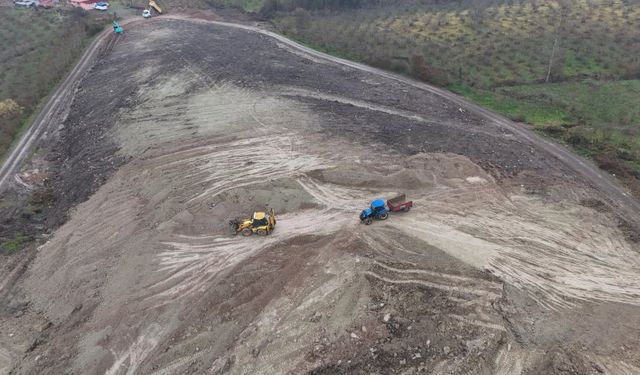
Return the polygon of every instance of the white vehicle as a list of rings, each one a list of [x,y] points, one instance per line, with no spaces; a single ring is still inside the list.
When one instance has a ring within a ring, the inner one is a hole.
[[[142,14],[143,17],[146,18],[150,18],[151,16],[151,12],[149,11],[151,10],[145,9]]]
[[[38,5],[36,0],[23,0],[21,1],[15,1],[14,3],[16,7],[26,7],[26,8],[30,7],[34,7]]]
[[[110,3],[104,2],[99,2],[94,4],[94,9],[99,10],[104,10],[102,11],[108,10],[109,4]]]

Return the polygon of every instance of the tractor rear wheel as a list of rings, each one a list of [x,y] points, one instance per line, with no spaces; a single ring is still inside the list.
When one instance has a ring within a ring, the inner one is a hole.
[[[269,233],[264,229],[260,229],[256,232],[258,235],[265,236]]]
[[[403,213],[404,212],[408,212],[410,209],[410,207],[408,206],[406,206],[402,208]]]
[[[249,228],[244,228],[244,230],[243,228],[241,232],[242,234],[242,235],[247,237],[252,235],[252,230]]]
[[[386,220],[388,217],[388,213],[383,213],[385,214],[381,214],[379,217],[380,220]]]

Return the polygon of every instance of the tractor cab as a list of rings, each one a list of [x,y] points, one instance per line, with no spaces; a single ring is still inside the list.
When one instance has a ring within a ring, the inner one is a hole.
[[[371,209],[372,211],[377,213],[386,212],[385,204],[384,200],[380,199],[377,199],[371,202]]]
[[[368,225],[372,223],[373,219],[384,220],[388,219],[388,211],[385,205],[385,201],[381,199],[377,199],[371,202],[370,207],[363,210],[360,215],[360,219],[364,224]]]

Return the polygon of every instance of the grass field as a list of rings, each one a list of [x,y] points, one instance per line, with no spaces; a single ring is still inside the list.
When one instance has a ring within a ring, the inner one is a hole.
[[[88,40],[101,29],[104,20],[100,21],[78,10],[61,10],[35,11],[28,9],[16,9],[0,6],[0,154],[4,154],[10,146],[16,136],[42,100],[62,78],[81,54]]]
[[[532,124],[538,129],[575,147],[578,152],[594,158],[598,164],[623,178],[634,192],[640,195],[640,0],[617,0],[483,1],[475,0],[426,3],[407,0],[394,2],[392,6],[378,6],[337,11],[314,11],[298,9],[292,12],[276,14],[272,21],[279,31],[316,48],[408,75],[451,89],[486,107],[516,120]]]
[[[594,158],[601,164],[620,176],[637,180],[640,175],[640,166],[638,155],[640,148],[640,80],[600,81],[589,81],[525,85],[502,87],[492,90],[475,89],[464,85],[452,85],[450,89],[467,97],[473,101],[497,112],[504,114],[513,119],[534,125],[537,129],[562,140],[573,146],[581,154]],[[635,192],[638,185],[629,179],[628,184]],[[613,160],[618,161],[613,165],[609,165]]]
[[[637,130],[640,123],[640,80],[599,81],[595,80],[585,80],[587,81],[521,85],[502,87],[491,90],[476,89],[460,84],[452,84],[450,88],[495,111],[507,114],[511,118],[526,122],[551,131],[556,127],[572,127],[579,124],[591,124],[595,130],[608,130],[614,133],[622,131],[629,141],[640,144],[640,137]]]
[[[484,5],[473,5],[481,2],[453,2],[442,5],[419,5],[369,8],[328,13],[295,12],[278,17],[274,23],[284,32],[297,35],[315,43],[356,51],[366,60],[397,70],[411,71],[411,57],[418,55],[424,57],[428,65],[441,68],[442,77],[424,77],[462,83],[472,86],[485,88],[523,83],[534,83],[588,78],[631,78],[640,74],[640,39],[640,3],[615,0],[608,1],[582,0],[566,2],[552,1],[497,1]]]

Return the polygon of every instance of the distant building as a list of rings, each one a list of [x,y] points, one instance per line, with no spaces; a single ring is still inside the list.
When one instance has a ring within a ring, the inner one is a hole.
[[[39,6],[45,8],[50,8],[54,7],[55,4],[58,3],[59,0],[39,0]]]
[[[92,9],[94,8],[94,4],[99,2],[103,0],[69,0],[69,4],[74,5],[72,6],[80,7],[86,10]]]

